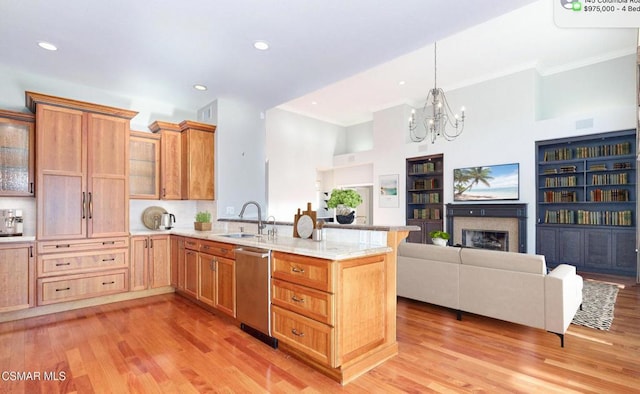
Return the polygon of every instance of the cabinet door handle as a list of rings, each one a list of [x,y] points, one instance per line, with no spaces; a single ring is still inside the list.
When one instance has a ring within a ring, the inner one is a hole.
[[[86,193],[84,192],[82,192],[82,219],[86,219]]]
[[[166,197],[166,188],[161,189],[163,190],[162,195],[162,197]]]
[[[106,285],[115,284],[115,281],[111,281],[107,282],[102,282],[102,285]]]
[[[68,266],[71,264],[68,262],[66,263],[57,263],[54,265],[59,266]]]
[[[304,298],[297,298],[295,295],[291,297],[291,300],[298,303],[304,303]]]
[[[57,292],[62,291],[66,291],[70,290],[70,287],[65,287],[67,288],[61,288],[54,290]]]
[[[302,268],[296,267],[291,267],[291,271],[295,273],[303,273],[306,271]]]
[[[29,184],[29,192],[30,194],[34,194],[34,184],[35,183],[31,182]]]
[[[148,248],[148,241],[146,238],[144,241],[144,247],[145,249]]]
[[[153,248],[153,239],[150,239],[150,248]]]
[[[296,336],[303,337],[304,337],[304,332],[298,332],[295,328],[291,330],[291,333]]]
[[[29,246],[29,252],[30,256],[28,257],[32,258],[34,257],[33,254],[33,246]]]
[[[92,197],[92,193],[90,191],[88,194],[88,201],[89,209],[88,218],[91,219],[92,219],[93,205]]]

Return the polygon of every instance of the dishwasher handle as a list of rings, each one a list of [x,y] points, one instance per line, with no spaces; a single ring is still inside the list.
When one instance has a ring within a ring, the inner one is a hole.
[[[256,249],[244,248],[236,248],[235,251],[236,254],[242,254],[263,259],[268,258],[270,254],[269,250]]]

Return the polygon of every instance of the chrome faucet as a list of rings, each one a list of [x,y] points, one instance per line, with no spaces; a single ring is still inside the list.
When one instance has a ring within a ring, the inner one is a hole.
[[[271,218],[273,218],[273,221],[272,226],[270,230],[268,230],[268,236],[272,238],[276,238],[277,235],[276,220],[275,216],[271,215],[268,218],[267,216],[266,222],[268,223]]]
[[[258,202],[254,201],[249,201],[243,204],[239,217],[242,219],[246,208],[248,205],[252,204],[256,206],[258,211],[258,234],[262,235],[262,231],[266,226],[262,221],[261,207]]]

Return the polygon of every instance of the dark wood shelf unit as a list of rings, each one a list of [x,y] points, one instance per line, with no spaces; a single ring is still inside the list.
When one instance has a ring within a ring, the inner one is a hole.
[[[406,209],[407,225],[419,226],[421,231],[411,231],[406,241],[417,243],[431,243],[428,233],[434,230],[443,230],[443,219],[444,215],[443,202],[443,177],[444,159],[442,154],[439,154],[406,159]]]
[[[563,263],[575,265],[578,270],[627,276],[636,274],[636,220],[637,184],[636,130],[626,130],[536,142],[536,173],[537,207],[536,252],[544,255],[550,267]]]

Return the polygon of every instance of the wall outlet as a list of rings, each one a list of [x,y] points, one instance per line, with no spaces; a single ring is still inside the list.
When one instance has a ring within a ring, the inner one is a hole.
[[[233,215],[235,212],[235,208],[233,206],[230,206],[226,207],[226,214],[231,215]]]

